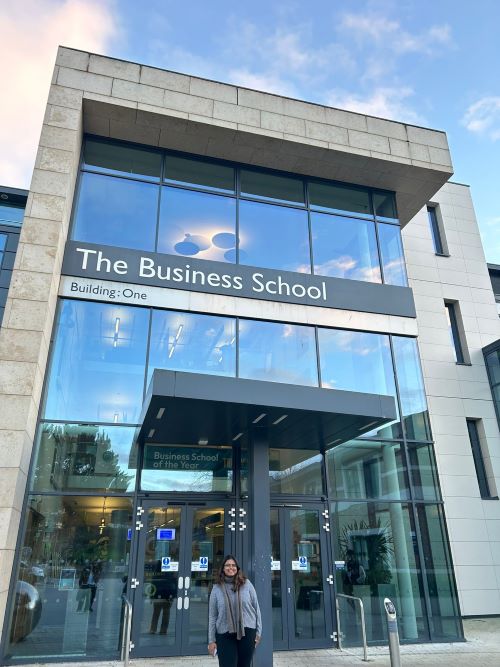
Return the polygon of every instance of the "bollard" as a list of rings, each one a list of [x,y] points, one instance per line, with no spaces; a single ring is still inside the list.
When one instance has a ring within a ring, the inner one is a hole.
[[[397,622],[397,616],[395,607],[393,603],[389,598],[384,598],[384,607],[386,612],[389,643],[390,658],[391,662],[391,667],[401,667],[400,649],[399,642],[399,636]]]

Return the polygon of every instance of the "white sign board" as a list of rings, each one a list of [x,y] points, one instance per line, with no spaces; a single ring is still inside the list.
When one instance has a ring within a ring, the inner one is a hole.
[[[171,572],[178,571],[178,562],[171,561],[170,557],[162,557],[161,562],[161,572]]]
[[[209,558],[206,556],[201,556],[198,561],[192,561],[191,566],[191,570],[192,572],[203,571],[207,572],[208,570],[209,562]]]

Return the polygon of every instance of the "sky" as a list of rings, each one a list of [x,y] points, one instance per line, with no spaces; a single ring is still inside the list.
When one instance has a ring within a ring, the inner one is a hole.
[[[500,265],[500,41],[498,35],[500,4],[497,0],[368,0],[318,0],[302,1],[256,0],[246,3],[224,0],[188,0],[185,4],[168,0],[148,0],[147,5],[131,0],[19,0],[15,3],[0,2],[0,59],[4,73],[0,101],[0,184],[28,189],[58,44],[163,68],[446,131],[455,170],[453,181],[470,185],[487,261]]]

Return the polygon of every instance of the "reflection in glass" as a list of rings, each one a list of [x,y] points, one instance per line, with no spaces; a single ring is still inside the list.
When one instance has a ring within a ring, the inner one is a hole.
[[[159,189],[153,184],[145,183],[91,173],[81,173],[80,187],[74,219],[72,235],[72,239],[92,243],[153,251],[155,246],[156,223]]]
[[[230,492],[232,488],[233,474],[232,448],[227,446],[212,446],[194,447],[171,445],[153,445],[145,444],[144,458],[141,476],[141,489],[152,491],[201,492]]]
[[[47,491],[78,491],[91,490],[99,492],[125,492],[134,490],[137,463],[134,442],[134,428],[52,423],[45,423],[40,426],[36,458],[32,471],[31,490],[36,492]]]
[[[269,449],[269,465],[270,487],[271,493],[299,494],[310,495],[323,495],[322,472],[322,454],[315,454],[310,450],[282,449]]]
[[[488,376],[489,380],[498,423],[500,424],[500,348],[497,348],[485,353],[484,357],[488,372]]]
[[[430,600],[430,611],[429,615],[431,634],[431,641],[441,640],[452,641],[463,636],[460,619],[456,588],[453,576],[453,570],[446,532],[442,505],[417,505],[417,511],[424,556],[425,570]]]
[[[424,443],[413,443],[408,445],[408,451],[410,471],[413,487],[413,492],[416,499],[433,501],[441,499],[440,496],[438,476],[434,453],[433,445]]]
[[[334,541],[335,558],[344,565],[336,570],[337,590],[347,595],[361,597],[365,605],[367,640],[375,642],[387,641],[387,626],[383,603],[384,597],[389,597],[395,604],[398,611],[399,636],[404,640],[420,640],[428,637],[424,617],[422,580],[416,544],[413,538],[416,532],[408,504],[376,502],[367,503],[357,502],[332,502],[331,513],[336,524],[332,537]],[[346,603],[341,609],[341,624],[349,644],[359,639],[359,623],[352,607]]]
[[[291,545],[294,612],[294,630],[295,638],[306,639],[318,639],[326,637],[326,630],[323,565],[320,538],[321,531],[319,511],[298,509],[290,511],[291,535],[288,535],[288,540]],[[306,569],[293,568],[293,562],[298,563],[303,556],[307,559]]]
[[[206,649],[206,640],[208,629],[208,611],[209,597],[213,583],[224,559],[225,550],[224,539],[224,518],[225,512],[222,506],[194,510],[190,543],[191,547],[191,563],[199,563],[201,557],[207,557],[208,565],[206,570],[197,570],[192,568],[190,588],[189,629],[187,637],[187,644],[191,647],[195,647]]]
[[[91,139],[86,139],[84,146],[84,167],[105,173],[129,176],[133,175],[143,179],[159,181],[161,168],[162,153],[139,147],[116,143],[105,142]]]
[[[309,182],[309,196],[311,208],[327,210],[339,213],[353,213],[363,217],[372,216],[369,191],[365,190],[333,183],[314,181]]]
[[[307,211],[269,204],[241,200],[239,204],[240,263],[255,266],[305,273],[310,273],[310,261]]]
[[[381,283],[381,276],[376,241],[374,221],[360,220],[319,213],[311,213],[312,237],[314,264],[314,274],[357,280]]]
[[[5,248],[7,240],[7,234],[1,234],[0,232],[0,252],[3,252]],[[0,254],[0,266],[1,266],[1,263],[2,255]]]
[[[209,188],[216,191],[229,192],[234,192],[235,173],[235,169],[229,166],[211,162],[201,159],[190,158],[167,154],[165,160],[165,179],[173,183],[188,184]]]
[[[322,383],[323,387],[368,393],[396,396],[394,374],[390,350],[389,338],[387,335],[344,330],[339,330],[319,328],[318,333]]]
[[[326,456],[329,482],[331,486],[330,494],[338,498],[360,499],[364,498],[373,499],[377,498],[396,500],[409,498],[408,484],[406,476],[402,447],[399,443],[395,443],[367,440],[359,440],[345,443],[337,446],[327,451]]]
[[[380,220],[395,221],[397,218],[395,197],[393,193],[379,192],[374,192],[373,198],[375,213],[376,217]]]
[[[105,304],[82,301],[63,300],[61,306],[56,330],[43,414],[46,419],[71,421],[119,423],[137,423],[142,405],[149,314],[147,310],[115,304]]]
[[[46,657],[91,657],[104,655],[118,659],[122,618],[122,596],[128,573],[130,542],[129,537],[132,525],[132,499],[95,496],[30,496],[28,500],[26,525],[22,539],[21,555],[11,608],[8,655],[14,658],[38,659],[42,663]],[[41,604],[37,613],[36,599],[40,599]],[[34,610],[30,609],[29,599],[34,601]]]
[[[14,224],[17,226],[21,224],[23,220],[25,208],[22,206],[2,202],[0,205],[0,223]]]
[[[378,223],[378,230],[382,267],[384,279],[384,283],[393,285],[406,286],[407,280],[400,228],[395,225]]]
[[[430,440],[430,428],[425,395],[416,339],[392,336],[396,370],[398,381],[401,405],[407,438],[413,440]]]
[[[263,172],[255,170],[241,169],[240,174],[241,190],[241,194],[270,199],[277,201],[304,204],[304,185],[301,179],[288,176],[279,175],[268,172]]]
[[[223,262],[234,262],[235,260],[226,256],[227,248],[221,247],[214,238],[222,233],[232,235],[234,249],[236,245],[235,227],[236,213],[236,203],[235,199],[213,194],[197,192],[164,186],[162,190],[158,239],[158,252]]]
[[[181,312],[153,310],[148,373],[148,384],[155,368],[230,376],[234,376],[236,372],[236,327],[234,319],[222,317]]]
[[[315,339],[313,327],[260,321],[239,320],[239,376],[244,378],[313,386],[318,385]]]

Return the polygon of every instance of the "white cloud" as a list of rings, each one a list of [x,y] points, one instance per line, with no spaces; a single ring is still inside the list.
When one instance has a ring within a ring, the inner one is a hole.
[[[116,37],[119,31],[113,14],[111,0],[65,0],[57,2],[53,0],[21,0],[16,3],[0,4],[0,59],[10,71],[4,70],[4,80],[2,84],[2,103],[0,107],[0,143],[2,147],[0,162],[0,184],[18,187],[29,187],[29,180],[35,160],[35,150],[41,128],[45,104],[58,44],[96,52],[106,52],[112,39]]]
[[[463,125],[470,131],[477,134],[485,135],[494,141],[500,139],[500,96],[488,96],[477,101],[468,108],[462,120]]]
[[[252,72],[245,68],[229,70],[227,79],[231,83],[244,87],[273,93],[290,97],[296,96],[297,92],[295,87],[292,83],[282,79],[279,75],[270,73],[262,73]]]
[[[414,95],[414,91],[409,87],[381,87],[375,89],[372,93],[365,97],[356,95],[343,91],[333,91],[329,94],[327,102],[331,106],[349,110],[363,114],[396,120],[401,122],[416,123],[425,123],[424,119],[405,102]]]
[[[423,53],[429,55],[437,53],[444,47],[450,47],[452,43],[451,27],[446,24],[432,26],[420,34],[413,34],[405,30],[398,21],[388,19],[378,16],[366,14],[346,14],[341,18],[340,29],[353,32],[355,41],[361,42],[367,39],[377,43],[385,49],[392,50],[398,53]]]

